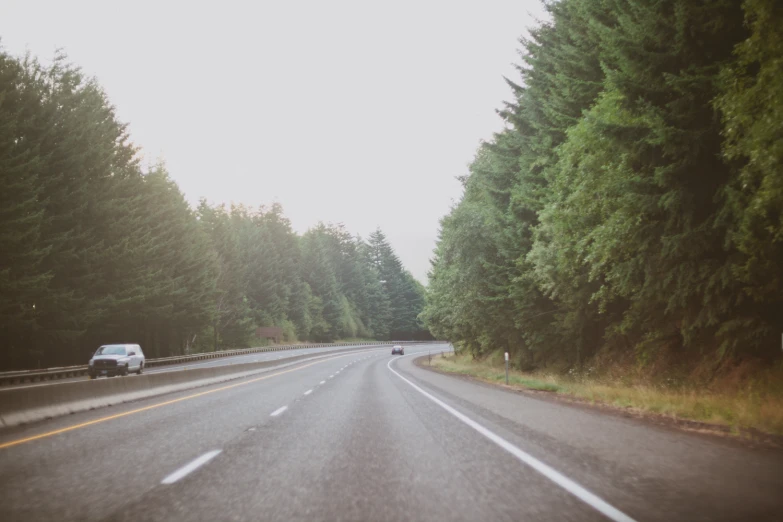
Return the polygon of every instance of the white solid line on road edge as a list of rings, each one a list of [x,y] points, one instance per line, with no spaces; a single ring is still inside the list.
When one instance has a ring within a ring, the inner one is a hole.
[[[327,381],[323,380],[318,384],[324,385],[322,384],[326,384],[324,383]]]
[[[311,394],[313,390],[311,389],[307,391],[302,394],[306,396],[310,394]]]
[[[221,453],[221,450],[213,450],[201,456],[164,478],[161,483],[164,484],[172,484],[178,481],[205,464]]]
[[[270,416],[274,417],[279,415],[289,408],[286,406],[282,406],[270,414]]]
[[[421,388],[390,367],[391,363],[397,359],[392,359],[387,364],[388,369],[420,393],[438,405],[458,419],[524,463],[573,495],[615,522],[635,522],[635,520],[611,505],[579,484],[532,456],[482,425],[463,414]]]

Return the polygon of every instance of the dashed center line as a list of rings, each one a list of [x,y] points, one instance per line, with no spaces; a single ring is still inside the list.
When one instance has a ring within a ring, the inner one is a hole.
[[[324,385],[322,384],[326,384],[324,383],[327,381],[323,380],[318,384]]]
[[[313,390],[311,389],[304,392],[305,397],[306,396],[312,393]]]
[[[279,415],[286,411],[288,407],[286,406],[282,406],[270,414],[270,416],[274,417]]]
[[[172,484],[178,481],[205,464],[221,453],[221,450],[213,450],[201,456],[164,478],[161,483],[164,484]]]

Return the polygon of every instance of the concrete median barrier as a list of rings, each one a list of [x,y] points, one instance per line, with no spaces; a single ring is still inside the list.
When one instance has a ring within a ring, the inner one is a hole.
[[[51,384],[41,384],[0,390],[0,426],[8,427],[74,413],[128,402],[251,376],[297,364],[303,361],[327,358],[357,351],[383,347],[383,344],[345,349],[318,355],[310,354],[297,355],[283,360],[260,361],[156,373]]]

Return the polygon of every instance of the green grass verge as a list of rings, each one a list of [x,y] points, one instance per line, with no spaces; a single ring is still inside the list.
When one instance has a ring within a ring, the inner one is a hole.
[[[467,360],[465,357],[443,356],[437,356],[432,358],[432,365],[442,371],[470,376],[494,383],[505,383],[505,372],[489,365]],[[562,387],[555,383],[533,378],[517,372],[511,372],[509,375],[509,385],[516,385],[535,390],[556,392],[565,390]]]
[[[553,392],[619,408],[629,409],[730,427],[735,433],[742,429],[755,429],[765,433],[783,435],[783,395],[771,392],[760,393],[756,390],[712,392],[698,387],[671,389],[661,386],[623,383],[629,379],[615,379],[609,382],[586,378],[575,379],[560,375],[540,373],[532,374],[511,370],[509,374],[509,383],[511,387]],[[477,361],[468,356],[433,356],[432,367],[444,372],[470,376],[490,383],[505,384],[505,371],[497,361]]]

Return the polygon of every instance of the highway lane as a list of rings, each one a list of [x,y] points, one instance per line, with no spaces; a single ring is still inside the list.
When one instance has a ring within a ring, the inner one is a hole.
[[[303,383],[313,384],[337,378],[346,364],[362,358],[386,356],[389,350],[377,348],[303,363],[251,378],[130,403],[117,407],[100,409],[0,431],[0,447],[4,444],[174,400],[185,399],[176,403],[0,450],[0,520],[100,520],[111,514],[113,510],[131,500],[138,500],[148,489],[158,487],[162,479],[184,463],[216,446],[226,445],[268,417],[271,412],[301,395]]]
[[[339,351],[369,346],[358,344],[354,346],[340,346],[313,348],[304,348],[267,352],[260,352],[185,363],[173,364],[145,369],[144,373],[165,373],[175,371],[185,371],[189,369],[224,366],[254,362],[281,360],[308,354],[324,354]],[[90,380],[88,376],[82,376],[32,383],[28,382],[10,385],[0,386],[0,393],[6,390],[17,388],[25,388],[41,386],[50,386]],[[126,377],[134,377],[133,374]]]
[[[620,514],[636,520],[780,520],[783,513],[783,457],[779,451],[750,449],[734,442],[650,426],[642,422],[539,399],[415,368],[410,357],[392,358],[386,349],[375,349],[308,362],[224,386],[216,386],[0,431],[0,444],[177,399],[183,400],[0,450],[0,520],[607,520],[595,506],[516,457],[515,449],[549,467]],[[500,438],[509,448],[488,437],[488,433]],[[437,347],[415,348],[422,353]]]

